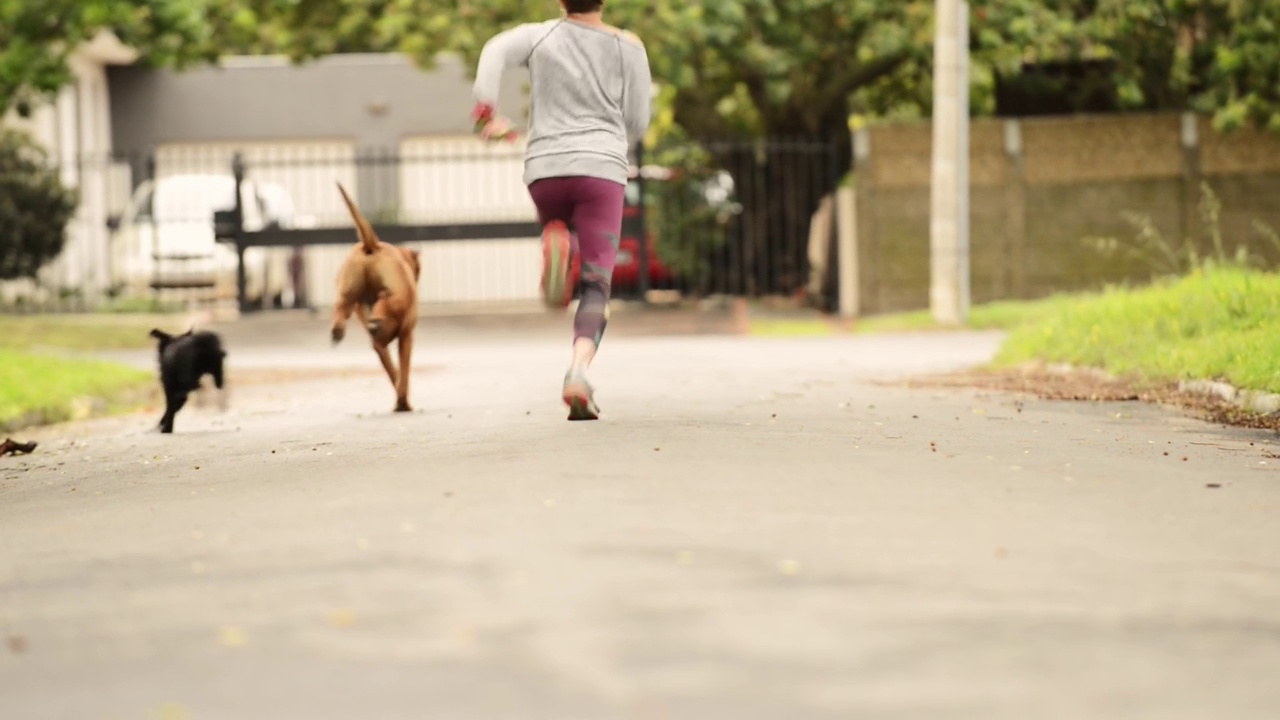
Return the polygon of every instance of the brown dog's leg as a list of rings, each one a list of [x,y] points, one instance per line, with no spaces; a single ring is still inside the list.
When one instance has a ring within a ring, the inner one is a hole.
[[[398,388],[399,374],[390,354],[388,345],[375,340],[372,345],[380,360],[387,374],[393,388]]]
[[[394,331],[389,322],[389,295],[385,290],[380,292],[376,301],[369,309],[369,316],[361,315],[361,319],[371,336],[378,338],[389,344],[393,338],[389,333]]]
[[[334,344],[340,343],[345,335],[346,322],[354,310],[356,309],[357,303],[344,296],[339,296],[335,303],[331,332],[331,339]]]
[[[412,329],[401,333],[398,342],[400,365],[399,381],[396,388],[397,396],[396,412],[408,412],[412,410],[408,400],[411,355],[413,347],[413,336]]]

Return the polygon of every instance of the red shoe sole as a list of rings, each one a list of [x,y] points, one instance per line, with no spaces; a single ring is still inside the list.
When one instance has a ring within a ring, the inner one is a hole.
[[[542,237],[544,269],[541,285],[544,301],[550,307],[561,309],[566,308],[572,300],[573,290],[570,275],[571,256],[572,246],[570,233],[566,225],[560,221],[551,221],[543,228]]]
[[[575,421],[599,420],[599,411],[586,391],[577,387],[569,387],[563,391],[563,400],[570,410],[568,420]]]

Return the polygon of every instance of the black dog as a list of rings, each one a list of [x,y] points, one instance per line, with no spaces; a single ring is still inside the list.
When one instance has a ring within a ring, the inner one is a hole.
[[[185,404],[189,393],[200,389],[200,379],[207,374],[212,376],[215,385],[219,390],[223,390],[223,361],[226,356],[219,336],[213,332],[205,331],[196,332],[189,330],[182,335],[174,336],[154,328],[149,335],[159,340],[158,350],[160,366],[160,376],[166,400],[166,410],[159,424],[161,433],[172,433],[176,414]]]

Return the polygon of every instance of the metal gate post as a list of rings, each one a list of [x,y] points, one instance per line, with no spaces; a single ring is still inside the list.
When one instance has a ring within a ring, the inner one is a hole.
[[[635,155],[636,153],[638,171],[637,175],[639,212],[638,217],[638,270],[637,289],[642,303],[648,303],[650,285],[649,250],[649,239],[647,229],[647,182],[644,171],[644,144],[642,139],[636,144]]]
[[[237,259],[237,301],[238,309],[241,314],[248,312],[247,293],[247,276],[245,264],[244,223],[243,203],[241,194],[245,171],[242,155],[238,152],[233,155],[232,166],[234,181],[234,237]]]

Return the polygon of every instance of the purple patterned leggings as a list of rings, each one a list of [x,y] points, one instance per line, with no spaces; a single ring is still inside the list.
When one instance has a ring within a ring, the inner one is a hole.
[[[579,304],[574,321],[574,340],[587,337],[599,346],[607,323],[611,282],[620,240],[625,188],[622,184],[594,177],[574,176],[547,178],[535,181],[528,188],[538,212],[540,225],[556,220],[564,221],[572,232],[574,253],[581,259],[581,274],[579,282]]]

